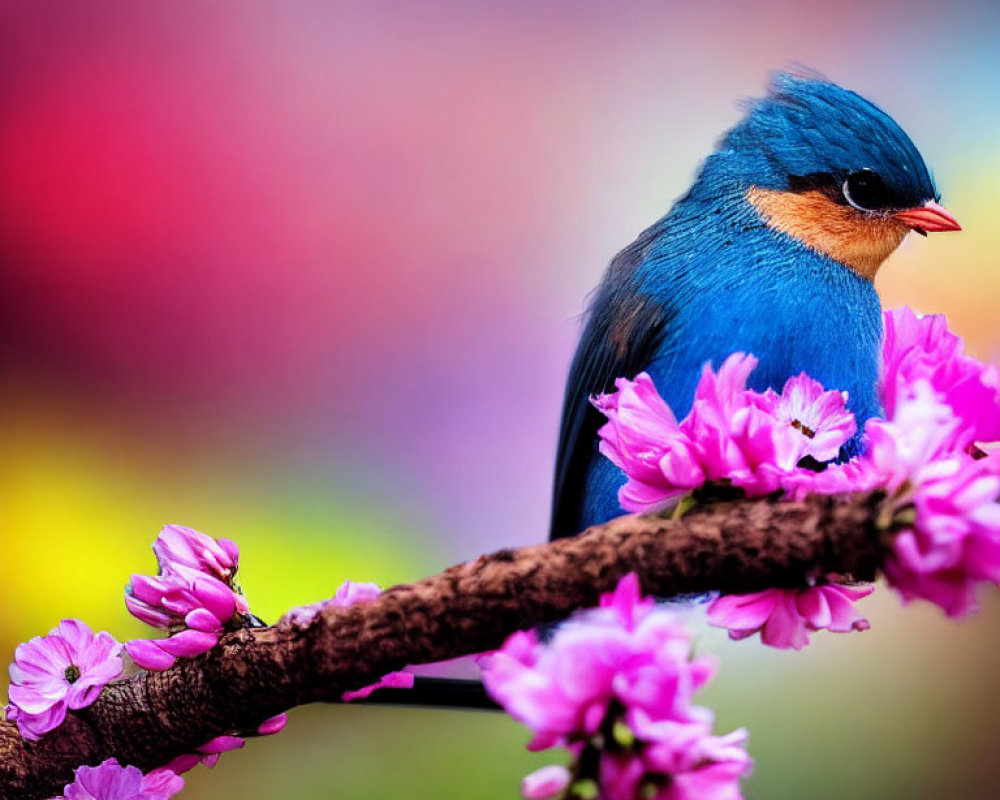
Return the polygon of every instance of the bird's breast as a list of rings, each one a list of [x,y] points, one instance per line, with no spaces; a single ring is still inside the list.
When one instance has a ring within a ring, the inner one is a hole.
[[[679,418],[688,412],[702,365],[710,362],[716,369],[733,352],[751,353],[759,359],[759,366],[749,381],[754,389],[780,389],[787,379],[804,371],[830,389],[848,391],[850,408],[862,421],[879,413],[877,397],[878,357],[882,333],[880,304],[873,284],[820,253],[806,250],[763,226],[735,237],[724,259],[691,271],[685,281],[672,281],[672,326],[647,370]]]

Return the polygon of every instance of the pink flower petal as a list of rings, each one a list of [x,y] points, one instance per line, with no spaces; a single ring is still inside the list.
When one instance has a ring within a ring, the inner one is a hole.
[[[105,632],[94,634],[88,626],[79,620],[65,619],[45,637],[37,637],[16,647],[14,661],[9,668],[10,677],[8,717],[16,721],[23,737],[35,739],[61,724],[68,709],[81,709],[95,701],[105,685],[122,673],[121,645]]]
[[[799,649],[808,643],[808,632],[823,629],[839,632],[868,629],[867,621],[859,616],[853,606],[853,602],[871,593],[874,587],[858,586],[823,585],[806,589],[794,590],[772,589],[749,595],[729,595],[718,598],[709,605],[707,612],[709,624],[729,629],[731,639],[742,639],[759,632],[763,643],[774,647]]]
[[[238,549],[233,541],[227,540],[216,541],[212,537],[187,527],[176,525],[167,525],[161,531],[153,547],[162,572],[167,572],[186,569],[197,571],[224,581],[229,581],[236,572],[238,559]]]
[[[196,608],[187,614],[184,618],[184,622],[188,627],[196,630],[218,634],[222,632],[222,625],[217,617],[205,608]]]
[[[279,733],[286,726],[288,719],[287,714],[283,713],[267,719],[258,726],[257,730],[257,734],[261,736],[272,735]]]
[[[358,602],[369,602],[378,598],[383,591],[374,583],[356,582],[346,580],[337,590],[330,602],[335,606],[346,607]]]
[[[341,695],[341,699],[345,702],[366,698],[372,694],[375,690],[383,688],[406,689],[412,688],[414,684],[414,675],[406,672],[391,672],[382,677],[379,681],[356,690],[346,691]]]
[[[196,749],[201,753],[208,755],[219,754],[244,747],[246,741],[240,737],[227,735],[223,735],[214,738]]]
[[[599,731],[626,728],[624,735],[631,737],[627,750],[601,752],[599,768],[601,797],[630,800],[653,786],[668,787],[704,774],[699,786],[718,795],[738,790],[738,779],[749,771],[751,761],[742,748],[746,733],[738,731],[727,737],[711,736],[711,711],[692,705],[692,694],[706,683],[714,670],[710,659],[691,659],[691,634],[680,626],[671,612],[641,596],[635,575],[622,578],[614,592],[602,597],[598,608],[580,612],[562,624],[545,644],[532,633],[514,634],[498,652],[480,661],[485,689],[513,716],[526,724],[535,733],[527,748],[533,751],[564,744],[578,755],[583,742]],[[566,789],[570,773],[562,768],[545,768],[525,778],[524,797],[551,797]]]
[[[97,767],[81,766],[74,773],[74,782],[65,787],[63,800],[168,800],[184,787],[184,780],[167,768],[155,769],[145,776],[134,766],[120,766],[114,758],[105,761]]]
[[[162,640],[157,641],[158,646],[165,652],[176,657],[192,657],[206,652],[214,647],[218,641],[218,633],[187,629]]]
[[[153,671],[160,671],[168,669],[174,665],[176,657],[164,651],[157,641],[145,640],[134,640],[126,643],[125,648],[134,663],[141,668]]]
[[[566,767],[558,765],[548,765],[528,775],[522,780],[521,789],[521,796],[527,800],[543,800],[554,797],[562,792],[569,784],[571,777],[569,771]]]
[[[165,768],[161,768],[152,771],[143,777],[142,784],[142,790],[145,800],[166,800],[181,791],[184,787],[185,783],[183,779],[172,771]]]

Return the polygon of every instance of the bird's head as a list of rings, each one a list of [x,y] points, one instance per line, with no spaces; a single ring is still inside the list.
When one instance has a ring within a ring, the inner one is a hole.
[[[957,220],[939,204],[939,196],[921,154],[896,122],[867,99],[822,79],[777,73],[767,96],[752,103],[745,117],[724,136],[715,154],[706,163],[702,176],[712,183],[738,187],[766,224],[839,261],[869,279],[911,230],[921,233],[961,230]]]

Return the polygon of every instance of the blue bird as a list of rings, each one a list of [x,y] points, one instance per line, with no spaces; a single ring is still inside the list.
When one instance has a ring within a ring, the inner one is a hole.
[[[867,99],[820,78],[777,73],[766,97],[752,102],[744,118],[726,134],[701,167],[692,188],[667,213],[613,259],[593,297],[566,387],[555,475],[551,539],[567,536],[623,513],[616,495],[626,476],[597,450],[597,430],[604,418],[588,404],[590,395],[614,390],[614,379],[647,371],[679,420],[688,412],[703,363],[718,365],[733,351],[752,352],[760,361],[749,382],[753,389],[780,388],[787,378],[804,371],[827,387],[846,391],[859,424],[880,413],[876,382],[882,329],[881,306],[872,282],[879,267],[910,232],[961,230],[955,218],[938,204],[939,196],[919,151],[895,121]],[[844,458],[860,448],[856,439],[845,446]]]

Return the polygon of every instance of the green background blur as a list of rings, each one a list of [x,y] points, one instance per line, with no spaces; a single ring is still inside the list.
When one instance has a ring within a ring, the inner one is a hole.
[[[885,303],[945,313],[976,356],[998,358],[995,220],[1000,204],[1000,11],[995,2],[555,3],[224,2],[193,4],[8,0],[0,7],[0,318],[0,604],[0,653],[74,615],[125,640],[143,634],[120,602],[130,572],[154,569],[149,546],[162,523],[179,522],[240,542],[242,583],[257,614],[272,621],[290,606],[327,597],[346,578],[391,584],[421,577],[487,550],[543,540],[561,391],[584,299],[612,255],[670,207],[717,136],[738,118],[737,99],[762,93],[769,69],[800,61],[871,97],[896,117],[920,147],[964,233],[906,242],[877,279]],[[884,589],[862,604],[873,626],[868,634],[818,635],[802,654],[778,652],[702,629],[698,648],[720,655],[721,675],[702,699],[717,711],[719,732],[746,725],[757,766],[747,798],[993,798],[1000,682],[997,596],[988,592],[981,615],[956,624],[921,606],[903,609]],[[186,798],[516,797],[521,775],[550,759],[525,753],[526,731],[501,715],[354,707],[293,710],[287,731],[190,774]]]

